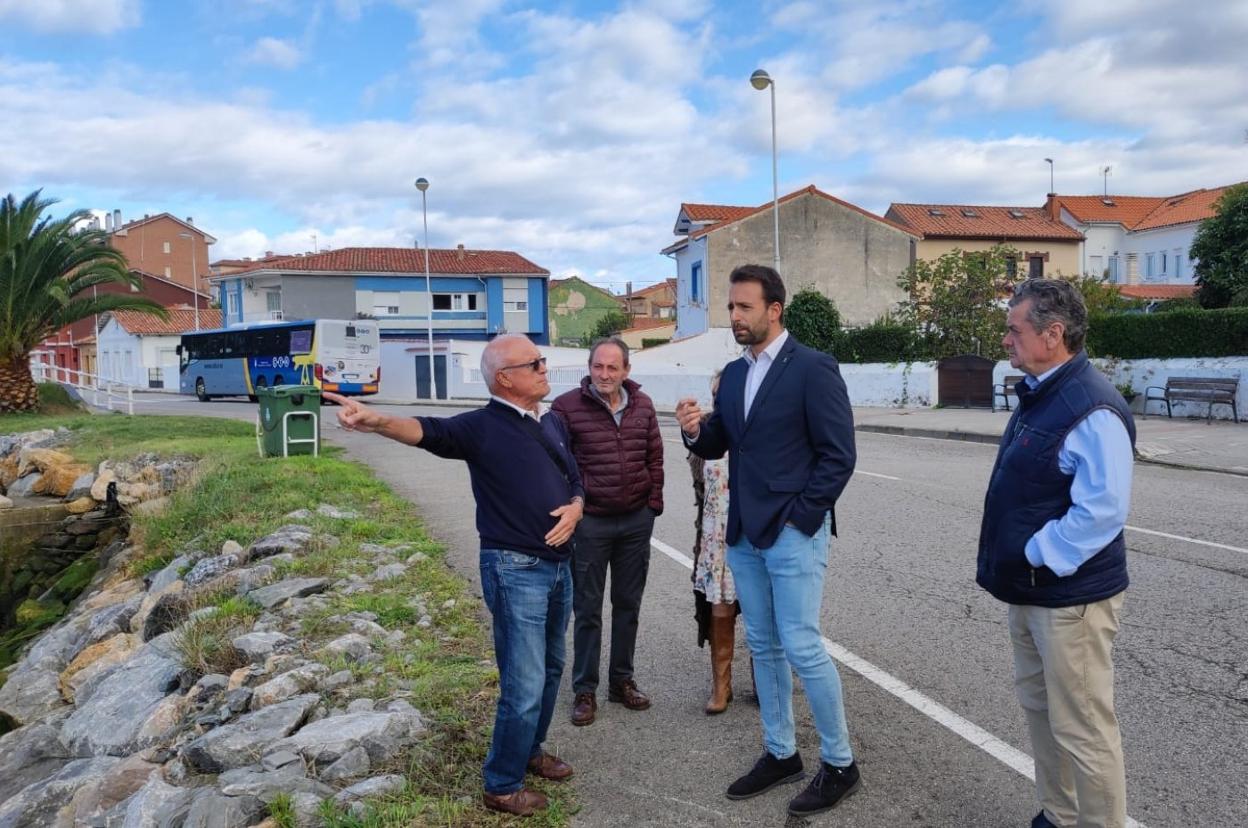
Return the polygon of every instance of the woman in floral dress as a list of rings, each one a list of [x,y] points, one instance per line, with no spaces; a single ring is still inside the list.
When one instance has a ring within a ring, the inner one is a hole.
[[[688,460],[691,468],[697,512],[692,582],[695,596],[695,615],[698,625],[698,643],[701,648],[709,640],[711,644],[712,692],[705,709],[708,715],[723,713],[732,698],[731,671],[734,647],[736,614],[740,611],[733,579],[726,561],[726,528],[729,498],[727,459],[705,460],[690,453]],[[712,394],[718,390],[718,374],[712,382]]]

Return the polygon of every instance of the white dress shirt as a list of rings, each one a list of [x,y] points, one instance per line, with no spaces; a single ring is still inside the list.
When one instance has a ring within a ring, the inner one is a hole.
[[[776,357],[787,341],[789,334],[785,329],[779,336],[760,353],[756,357],[751,348],[747,348],[743,356],[749,364],[744,391],[744,411],[747,419],[755,397]]]
[[[500,403],[514,410],[522,416],[530,417],[539,422],[546,411],[540,400],[537,404],[537,411],[523,408],[515,403],[496,395],[491,395],[491,399]]]

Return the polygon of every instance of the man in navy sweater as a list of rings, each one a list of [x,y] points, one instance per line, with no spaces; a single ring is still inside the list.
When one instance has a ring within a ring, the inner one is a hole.
[[[573,768],[542,748],[552,716],[565,659],[565,633],[572,605],[571,553],[573,533],[582,516],[584,491],[562,422],[542,409],[541,401],[549,392],[545,359],[527,336],[507,335],[493,339],[482,354],[481,370],[492,396],[487,406],[448,418],[425,417],[407,418],[381,414],[354,400],[327,392],[324,397],[339,404],[338,421],[344,429],[377,433],[445,458],[467,460],[477,509],[476,520],[481,543],[480,562],[483,596],[492,613],[495,653],[500,675],[500,692],[491,747],[484,766],[484,804],[489,809],[526,817],[548,806],[545,796],[524,786],[526,771],[550,780],[567,780]]]

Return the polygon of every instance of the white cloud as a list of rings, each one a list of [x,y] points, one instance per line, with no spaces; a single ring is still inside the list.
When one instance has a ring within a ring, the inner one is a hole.
[[[43,32],[59,32],[107,35],[140,23],[140,9],[138,0],[0,0],[0,21],[9,21]]]
[[[246,54],[244,58],[246,62],[261,65],[271,66],[279,69],[288,70],[296,68],[303,60],[303,55],[300,49],[289,41],[267,36],[259,39]]]

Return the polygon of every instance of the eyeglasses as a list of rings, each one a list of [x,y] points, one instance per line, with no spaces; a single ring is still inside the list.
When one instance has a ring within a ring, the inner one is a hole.
[[[528,368],[537,373],[547,362],[547,357],[540,357],[532,361],[503,367],[497,370],[503,371],[521,368]]]

